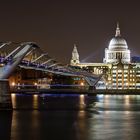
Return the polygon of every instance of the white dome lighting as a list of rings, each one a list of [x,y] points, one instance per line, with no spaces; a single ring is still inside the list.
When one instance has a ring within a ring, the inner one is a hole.
[[[109,44],[109,49],[114,50],[127,49],[128,49],[127,43],[126,40],[121,37],[120,31],[119,24],[117,24],[116,34],[115,37],[112,38]]]
[[[120,37],[115,37],[113,38],[112,38],[109,44],[109,49],[112,50],[117,50],[124,49],[128,49],[127,43],[126,43],[125,39],[124,39]]]
[[[130,63],[130,50],[128,48],[126,40],[121,37],[119,25],[118,23],[117,25],[115,37],[112,38],[109,44],[108,49],[107,47],[105,51],[105,55],[104,62],[107,63],[115,63],[121,60],[121,62],[126,63]]]

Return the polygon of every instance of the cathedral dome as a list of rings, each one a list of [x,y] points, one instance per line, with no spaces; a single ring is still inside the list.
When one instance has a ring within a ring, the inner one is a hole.
[[[115,37],[112,38],[109,44],[108,48],[105,49],[105,57],[103,61],[105,62],[103,63],[112,63],[110,64],[122,62],[123,63],[130,63],[130,50],[128,48],[127,43],[125,39],[121,37],[119,25],[118,23],[117,26]]]
[[[126,40],[121,37],[119,25],[117,24],[116,34],[114,38],[112,38],[109,44],[109,50],[117,50],[128,49],[128,48]]]
[[[116,50],[121,49],[128,49],[127,43],[126,40],[118,36],[119,37],[116,37],[112,38],[109,44],[109,49],[114,50],[115,50],[118,49]]]

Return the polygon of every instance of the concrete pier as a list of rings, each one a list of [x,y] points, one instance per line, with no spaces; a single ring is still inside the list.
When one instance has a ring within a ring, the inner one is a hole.
[[[12,109],[12,104],[10,90],[9,83],[8,79],[0,79],[0,110],[3,109]]]

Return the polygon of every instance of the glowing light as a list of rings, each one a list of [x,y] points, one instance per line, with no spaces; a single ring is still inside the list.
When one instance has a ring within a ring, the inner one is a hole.
[[[80,99],[83,99],[84,97],[84,95],[82,93],[80,96]]]
[[[84,83],[82,82],[79,84],[82,86],[84,86]]]
[[[39,96],[35,94],[34,93],[34,98],[37,98]]]
[[[10,85],[15,86],[15,82],[11,82],[13,83]]]
[[[15,93],[13,93],[11,94],[12,98],[15,98],[16,94],[15,96]]]
[[[37,86],[37,83],[35,81],[34,85]]]
[[[118,70],[119,73],[123,71],[122,70]]]
[[[0,64],[1,67],[5,65],[3,64],[4,63]]]
[[[111,80],[111,77],[108,77],[108,80]]]

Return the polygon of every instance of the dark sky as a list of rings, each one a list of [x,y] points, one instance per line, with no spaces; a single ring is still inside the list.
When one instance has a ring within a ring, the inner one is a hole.
[[[132,55],[140,55],[140,6],[138,3],[125,1],[126,0],[119,1],[115,0],[103,0],[93,1],[83,0],[78,1],[68,0],[63,1],[59,0],[54,1],[52,0],[3,0],[5,1],[0,0],[0,41],[12,41],[16,42],[31,41],[36,42],[43,50],[47,52],[53,57],[60,61],[69,63],[71,57],[71,53],[73,48],[73,44],[76,43],[78,47],[78,49],[80,56],[80,60],[87,62],[102,62],[104,55],[104,49],[107,47],[110,40],[115,34],[116,22],[119,21],[122,35],[127,41],[130,50]]]

